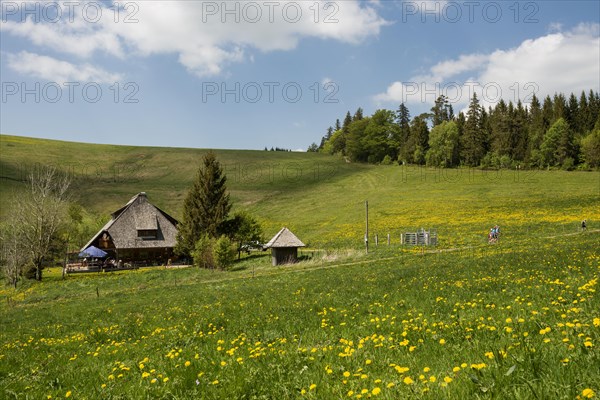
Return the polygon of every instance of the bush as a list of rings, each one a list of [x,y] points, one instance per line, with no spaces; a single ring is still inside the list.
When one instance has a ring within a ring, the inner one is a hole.
[[[574,159],[570,157],[568,157],[563,161],[562,168],[563,170],[570,171],[574,169],[574,165],[575,165]]]
[[[215,259],[213,254],[214,240],[210,238],[206,233],[196,241],[194,249],[191,253],[193,259],[194,265],[200,268],[215,268]]]
[[[384,165],[391,165],[392,163],[392,158],[388,155],[386,155],[382,161],[381,164]]]
[[[213,257],[215,262],[218,267],[222,269],[226,269],[231,266],[235,258],[235,250],[231,241],[228,237],[222,235],[216,242],[214,246]]]

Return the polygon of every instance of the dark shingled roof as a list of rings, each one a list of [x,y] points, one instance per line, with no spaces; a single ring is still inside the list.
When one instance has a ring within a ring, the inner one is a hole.
[[[301,247],[305,247],[305,244],[300,241],[289,229],[284,227],[265,245],[265,248],[278,248]]]
[[[177,227],[178,222],[166,213],[148,202],[145,191],[134,196],[124,207],[111,214],[112,218],[82,249],[82,251],[91,245],[94,241],[105,233],[110,235],[116,249],[157,248],[174,247],[176,243]],[[157,235],[156,239],[146,239],[138,236],[138,230],[157,230]]]

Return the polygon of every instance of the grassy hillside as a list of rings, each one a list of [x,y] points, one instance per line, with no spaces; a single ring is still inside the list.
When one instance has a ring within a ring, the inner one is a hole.
[[[316,247],[361,247],[364,233],[364,200],[369,199],[371,232],[382,237],[390,233],[394,242],[398,242],[400,233],[422,227],[438,228],[441,246],[449,247],[482,243],[489,226],[500,224],[507,237],[517,240],[530,236],[540,236],[575,232],[581,219],[588,218],[592,228],[600,223],[600,172],[527,171],[460,169],[450,170],[397,166],[373,166],[347,163],[340,159],[318,154],[280,152],[216,150],[228,176],[228,185],[237,208],[247,209],[259,217],[268,235],[274,234],[283,226],[288,226],[304,241]],[[192,149],[96,145],[36,139],[2,135],[0,139],[0,196],[7,198],[20,187],[29,170],[37,164],[55,165],[74,174],[74,197],[87,209],[99,215],[106,215],[117,209],[138,192],[146,190],[151,201],[176,217],[180,217],[183,200],[205,150]]]
[[[0,287],[0,398],[148,399],[361,399],[372,398],[395,399],[561,399],[590,398],[600,393],[600,300],[597,281],[600,273],[600,176],[599,172],[441,170],[413,167],[356,165],[323,155],[248,151],[216,151],[228,174],[230,190],[238,208],[246,208],[261,218],[269,235],[285,224],[312,246],[326,249],[311,260],[287,267],[270,267],[268,256],[252,256],[237,264],[232,273],[193,269],[148,269],[107,274],[74,275],[62,280],[58,270],[49,270],[43,282],[25,282],[17,289]],[[203,150],[92,145],[0,136],[2,201],[22,189],[25,173],[37,163],[71,168],[77,200],[93,213],[109,214],[139,191],[146,191],[155,204],[177,216]],[[398,247],[399,233],[423,226],[439,229],[440,248],[426,250]],[[371,233],[393,234],[392,246],[381,245],[366,256],[362,250],[364,200],[369,199]],[[487,245],[484,235],[493,224],[501,224],[503,236],[499,244]],[[577,231],[582,218],[588,218],[588,232]]]

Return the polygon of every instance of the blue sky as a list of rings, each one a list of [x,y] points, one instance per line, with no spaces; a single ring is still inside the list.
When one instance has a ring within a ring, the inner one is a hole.
[[[533,92],[542,97],[550,93],[600,89],[600,1],[481,1],[463,2],[441,1],[228,1],[147,1],[137,2],[75,1],[70,3],[2,0],[1,57],[0,67],[2,86],[0,129],[2,133],[84,142],[208,148],[257,149],[274,146],[303,150],[312,142],[318,142],[328,126],[362,106],[367,115],[379,108],[396,108],[404,100],[413,116],[429,110],[437,94],[449,95],[456,111],[465,108],[474,90],[487,106],[500,99],[527,101]]]

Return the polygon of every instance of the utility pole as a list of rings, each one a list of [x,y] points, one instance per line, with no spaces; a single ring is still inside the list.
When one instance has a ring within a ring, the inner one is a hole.
[[[365,201],[366,213],[366,226],[365,239],[366,253],[368,254],[369,249],[368,242],[369,227],[368,220],[368,200]]]

